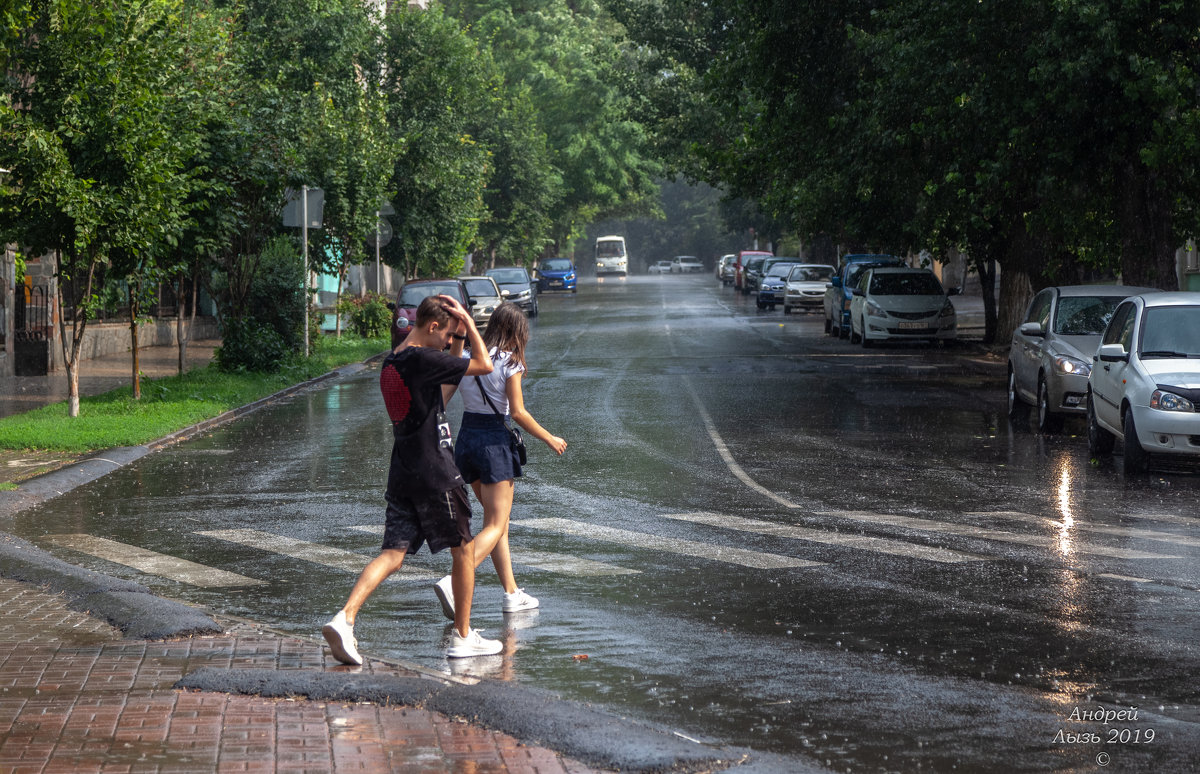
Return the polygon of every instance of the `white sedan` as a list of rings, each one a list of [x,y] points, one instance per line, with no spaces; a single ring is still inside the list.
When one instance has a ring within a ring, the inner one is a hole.
[[[958,291],[947,293],[930,270],[899,267],[876,267],[865,271],[853,291],[850,310],[851,343],[861,342],[864,347],[870,347],[873,342],[885,340],[953,340],[956,336],[956,311],[948,296]]]
[[[1090,453],[1097,456],[1110,454],[1118,437],[1124,441],[1123,469],[1127,475],[1145,472],[1152,454],[1200,457],[1200,321],[1200,292],[1145,293],[1125,299],[1117,308],[1104,331],[1089,375],[1087,399],[1088,439]]]
[[[672,262],[668,260],[662,260],[650,265],[648,269],[648,273],[653,274],[666,274],[671,272],[672,268]]]
[[[679,273],[702,272],[704,269],[703,264],[695,256],[675,256],[671,263],[670,271],[673,273]]]

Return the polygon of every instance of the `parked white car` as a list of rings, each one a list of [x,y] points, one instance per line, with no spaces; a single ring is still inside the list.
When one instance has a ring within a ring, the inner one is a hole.
[[[1088,384],[1087,405],[1089,451],[1096,456],[1111,454],[1117,438],[1124,441],[1123,470],[1128,476],[1146,471],[1152,454],[1200,457],[1200,292],[1156,292],[1129,297],[1118,306],[1104,332],[1093,362]]]
[[[832,266],[816,264],[803,264],[792,267],[786,279],[786,290],[783,305],[783,313],[788,314],[795,309],[801,309],[807,311],[821,311],[826,289],[837,270]]]
[[[668,260],[662,260],[651,264],[648,269],[648,273],[653,274],[666,274],[671,272],[672,268],[672,262]]]
[[[866,270],[853,290],[850,312],[850,341],[869,348],[874,342],[886,340],[953,340],[956,336],[956,311],[948,296],[958,291],[946,292],[934,274],[930,270],[899,267],[876,267]]]
[[[670,271],[673,273],[680,273],[701,272],[704,270],[703,265],[698,258],[691,256],[675,256],[672,261]]]

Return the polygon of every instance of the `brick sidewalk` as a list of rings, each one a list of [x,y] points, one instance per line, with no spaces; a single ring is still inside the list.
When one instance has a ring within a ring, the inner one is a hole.
[[[12,774],[64,772],[423,772],[511,772],[584,774],[593,770],[546,749],[523,745],[508,736],[417,708],[179,691],[172,687],[182,676],[199,668],[343,671],[319,643],[280,636],[239,623],[224,635],[157,642],[123,639],[113,627],[64,607],[59,598],[30,585],[0,578],[0,617],[6,622],[0,636],[0,771]],[[418,677],[417,673],[370,660],[361,669],[372,673]]]

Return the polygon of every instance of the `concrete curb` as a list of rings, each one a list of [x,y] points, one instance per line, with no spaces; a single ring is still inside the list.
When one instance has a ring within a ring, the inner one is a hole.
[[[120,630],[126,639],[158,640],[204,634],[219,634],[224,630],[216,621],[192,607],[155,596],[151,590],[134,582],[119,579],[75,566],[54,557],[31,543],[4,533],[0,533],[0,576],[32,584],[63,596],[68,607],[106,622]]]
[[[464,719],[473,724],[508,734],[530,745],[545,746],[593,767],[624,772],[702,772],[717,771],[801,773],[827,771],[805,760],[759,753],[745,748],[715,748],[672,732],[640,724],[534,689],[493,681],[466,686],[420,678],[303,670],[233,669],[204,668],[194,671],[175,684],[174,688],[281,698],[301,696],[318,701],[410,706]]]

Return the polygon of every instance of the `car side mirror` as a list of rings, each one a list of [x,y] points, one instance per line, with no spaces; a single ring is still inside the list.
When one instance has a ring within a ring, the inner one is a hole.
[[[852,288],[851,292],[853,296],[862,297],[864,296],[864,292],[858,288]]]
[[[1020,325],[1018,331],[1025,336],[1045,337],[1045,331],[1040,322],[1027,322]]]
[[[1129,354],[1121,344],[1104,344],[1098,349],[1096,357],[1100,360],[1106,362],[1128,362],[1129,358]]]
[[[394,302],[389,301],[386,305],[387,307],[390,311],[394,311],[396,310],[396,306]]]
[[[843,285],[841,277],[833,277],[830,281],[830,285],[835,288],[841,288]]]
[[[956,287],[950,289],[947,293],[948,296],[960,295],[962,292],[962,287]]]
[[[511,295],[511,291],[505,289],[500,291],[500,294],[502,298],[507,298]]]

